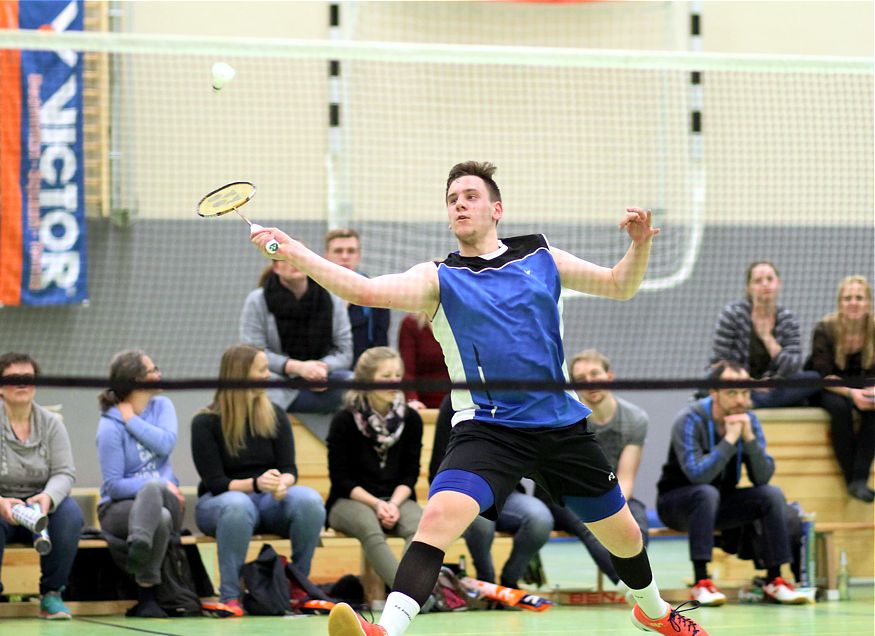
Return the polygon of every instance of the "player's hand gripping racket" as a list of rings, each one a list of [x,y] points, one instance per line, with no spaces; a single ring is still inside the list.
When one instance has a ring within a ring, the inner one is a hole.
[[[196,211],[201,217],[209,217],[220,216],[234,211],[250,226],[250,235],[262,230],[263,226],[253,223],[239,211],[240,207],[252,199],[256,191],[254,184],[246,181],[240,181],[227,184],[205,195],[199,202]],[[279,248],[279,243],[275,240],[271,240],[264,248],[270,254],[275,254]]]

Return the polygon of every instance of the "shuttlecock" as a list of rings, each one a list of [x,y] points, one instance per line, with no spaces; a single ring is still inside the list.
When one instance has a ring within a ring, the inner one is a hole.
[[[237,72],[229,64],[222,62],[213,63],[212,70],[212,86],[214,91],[218,91],[222,89],[224,85],[231,81]]]

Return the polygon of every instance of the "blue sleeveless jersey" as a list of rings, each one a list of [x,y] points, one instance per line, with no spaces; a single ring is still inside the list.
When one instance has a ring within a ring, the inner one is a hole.
[[[432,322],[433,334],[442,347],[451,379],[455,382],[481,382],[499,380],[568,382],[568,376],[562,339],[560,277],[546,239],[542,234],[501,239],[507,249],[495,258],[463,257],[456,251],[438,265],[440,304]],[[452,391],[453,424],[469,419],[516,428],[561,427],[576,423],[591,413],[573,391],[499,390],[474,389]]]

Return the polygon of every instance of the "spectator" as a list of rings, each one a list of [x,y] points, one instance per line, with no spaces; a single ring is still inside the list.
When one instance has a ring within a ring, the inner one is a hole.
[[[327,439],[329,476],[332,483],[327,503],[329,525],[340,532],[358,539],[371,565],[386,585],[392,587],[399,562],[386,542],[386,534],[403,537],[407,546],[415,534],[422,511],[416,500],[415,486],[419,477],[422,442],[422,420],[415,410],[406,406],[403,394],[396,389],[364,391],[353,390],[347,393],[344,408],[334,416]],[[355,365],[354,380],[364,382],[399,382],[402,376],[402,362],[397,352],[387,347],[377,347],[365,351]]]
[[[763,588],[765,596],[779,603],[806,603],[808,598],[781,577],[781,565],[792,561],[785,511],[786,504],[783,492],[768,483],[774,472],[774,459],[766,452],[766,443],[760,423],[751,409],[749,389],[729,388],[709,391],[709,396],[689,404],[677,417],[673,427],[671,444],[657,489],[657,512],[668,527],[689,533],[689,547],[696,582],[691,591],[691,598],[704,605],[722,605],[727,597],[715,587],[707,571],[714,545],[715,529],[737,528],[752,521],[761,525],[763,558],[767,569],[767,582]],[[748,372],[734,360],[716,363],[711,373],[711,379],[742,380],[750,378]],[[753,487],[738,488],[743,463]]]
[[[399,330],[399,351],[404,364],[404,380],[440,380],[449,382],[449,376],[440,345],[434,338],[428,316],[424,313],[408,314],[402,321]],[[407,390],[406,395],[409,405],[418,410],[424,408],[439,408],[443,399],[449,392],[438,390]]]
[[[331,294],[295,267],[285,261],[274,261],[261,274],[259,286],[247,296],[241,316],[240,335],[242,341],[264,351],[267,357],[272,378],[279,379],[298,377],[308,381],[349,380],[353,349],[349,321],[344,302]],[[341,390],[319,388],[309,389],[273,388],[268,391],[268,398],[289,412],[310,413],[331,413],[339,407],[342,397]]]
[[[383,308],[372,308],[349,304],[347,308],[353,338],[353,359],[350,367],[354,367],[358,359],[365,350],[373,347],[388,346],[388,331],[390,323],[390,310]],[[348,228],[331,229],[325,236],[325,258],[336,264],[366,276],[367,275],[359,271],[362,254],[360,237],[356,231]]]
[[[160,389],[132,389],[110,388],[100,394],[99,399],[101,414],[97,431],[97,451],[103,480],[98,515],[103,532],[126,542],[127,566],[138,587],[139,601],[129,615],[157,618],[168,617],[155,598],[154,587],[161,583],[161,566],[171,535],[180,533],[185,501],[171,466],[170,457],[177,440],[178,423],[174,407],[169,398],[159,395]],[[116,354],[110,362],[110,384],[136,381],[151,382],[161,380],[160,370],[143,350],[127,350]]]
[[[720,361],[733,360],[747,371],[750,377],[756,379],[778,378],[791,379],[804,379],[818,377],[811,371],[802,371],[802,354],[799,323],[793,312],[777,304],[782,283],[776,266],[768,261],[754,261],[747,268],[746,298],[729,304],[722,309],[716,324],[709,367]],[[802,403],[815,391],[807,387],[756,388],[752,393],[752,403],[755,408],[790,406]]]
[[[865,277],[857,275],[844,278],[839,284],[837,295],[837,311],[821,319],[815,326],[812,339],[812,354],[808,365],[824,378],[837,379],[875,378],[875,324],[873,320],[871,287]],[[818,396],[820,405],[830,413],[832,444],[851,496],[869,503],[875,501],[875,492],[867,485],[875,451],[875,387],[855,388],[839,386],[825,388]],[[859,432],[854,432],[854,415],[859,417]]]
[[[610,464],[615,467],[617,479],[631,512],[641,531],[645,547],[648,542],[648,526],[646,506],[633,496],[635,481],[640,463],[648,426],[648,416],[641,408],[614,395],[611,391],[604,389],[578,389],[578,395],[583,403],[591,409],[592,413],[587,419],[588,430],[595,434]],[[577,535],[600,569],[615,585],[621,582],[610,559],[610,554],[598,541],[573,512],[550,502],[548,506],[553,514],[555,529]],[[571,363],[571,377],[574,382],[599,381],[612,381],[615,377],[608,358],[595,349],[588,349],[575,355]]]
[[[40,615],[47,619],[71,619],[71,612],[64,604],[61,594],[67,583],[77,551],[83,519],[79,506],[69,495],[76,476],[68,433],[59,417],[34,402],[35,390],[33,380],[41,371],[34,358],[22,353],[7,353],[0,356],[0,376],[21,376],[20,384],[0,386],[0,515],[0,566],[5,545],[12,542],[32,542],[33,534],[18,524],[12,514],[12,507],[23,503],[39,505],[43,513],[48,514],[48,532],[53,544],[51,552],[40,557]]]
[[[297,485],[294,442],[290,423],[284,411],[270,402],[264,389],[218,389],[212,404],[195,416],[192,422],[191,439],[194,463],[200,478],[196,511],[196,522],[201,531],[216,538],[220,577],[219,602],[207,604],[203,607],[216,617],[242,616],[239,578],[251,537],[255,532],[272,533],[290,537],[293,563],[305,574],[309,574],[312,559],[325,518],[325,509],[320,495],[311,488]],[[221,360],[219,381],[264,380],[270,377],[267,354],[249,345],[236,345],[225,351]]]
[[[546,504],[526,491],[522,480],[515,491],[509,495],[505,504],[495,521],[478,515],[462,535],[471,555],[477,579],[492,583],[496,580],[495,569],[491,553],[491,549],[496,531],[513,534],[513,543],[511,552],[502,568],[499,583],[504,586],[516,588],[529,563],[548,540],[553,529],[553,518]],[[433,480],[439,469],[451,436],[453,412],[450,395],[444,398],[436,421],[434,441],[428,480]]]

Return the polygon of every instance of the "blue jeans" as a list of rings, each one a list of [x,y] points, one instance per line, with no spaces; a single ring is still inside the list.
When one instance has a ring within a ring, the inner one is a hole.
[[[81,509],[74,499],[67,497],[50,513],[47,529],[53,545],[50,553],[40,557],[41,576],[39,587],[41,594],[52,591],[60,591],[66,586],[78,548],[83,520]],[[34,535],[22,526],[10,524],[0,519],[0,565],[7,542],[31,543]],[[0,584],[0,593],[3,589],[2,582]]]
[[[806,399],[818,393],[821,389],[814,387],[803,387],[790,386],[751,391],[751,398],[754,408],[772,408],[804,405]],[[819,372],[812,370],[803,370],[795,373],[787,377],[788,380],[809,379],[820,379]]]
[[[785,510],[786,502],[782,489],[769,485],[764,485],[737,489],[722,493],[710,483],[685,486],[657,495],[657,511],[660,519],[671,529],[688,532],[690,557],[692,561],[711,561],[714,544],[714,530],[736,528],[750,522],[760,522],[762,529],[762,557],[766,567],[775,567],[792,561]]]
[[[270,493],[246,493],[230,491],[214,496],[208,493],[201,496],[197,502],[195,514],[197,525],[202,532],[216,538],[220,575],[220,602],[240,598],[239,580],[251,537],[256,533],[270,533],[290,537],[292,552],[292,562],[305,574],[309,574],[312,558],[319,541],[320,533],[325,521],[325,509],[321,496],[311,488],[303,486],[294,486],[288,489],[285,499],[275,501]]]
[[[609,552],[588,529],[584,523],[568,508],[550,504],[549,508],[554,518],[554,525],[556,530],[567,532],[577,536],[599,568],[615,585],[619,583],[620,579],[615,569]],[[646,507],[641,501],[631,498],[627,503],[631,513],[641,531],[645,549],[648,544],[648,525]]]
[[[514,491],[507,499],[496,522],[478,516],[463,535],[471,555],[478,579],[488,582],[495,582],[495,571],[491,553],[491,548],[496,531],[513,534],[513,548],[502,569],[500,584],[509,587],[516,587],[528,564],[541,547],[548,541],[553,527],[553,517],[546,505],[535,497]]]

